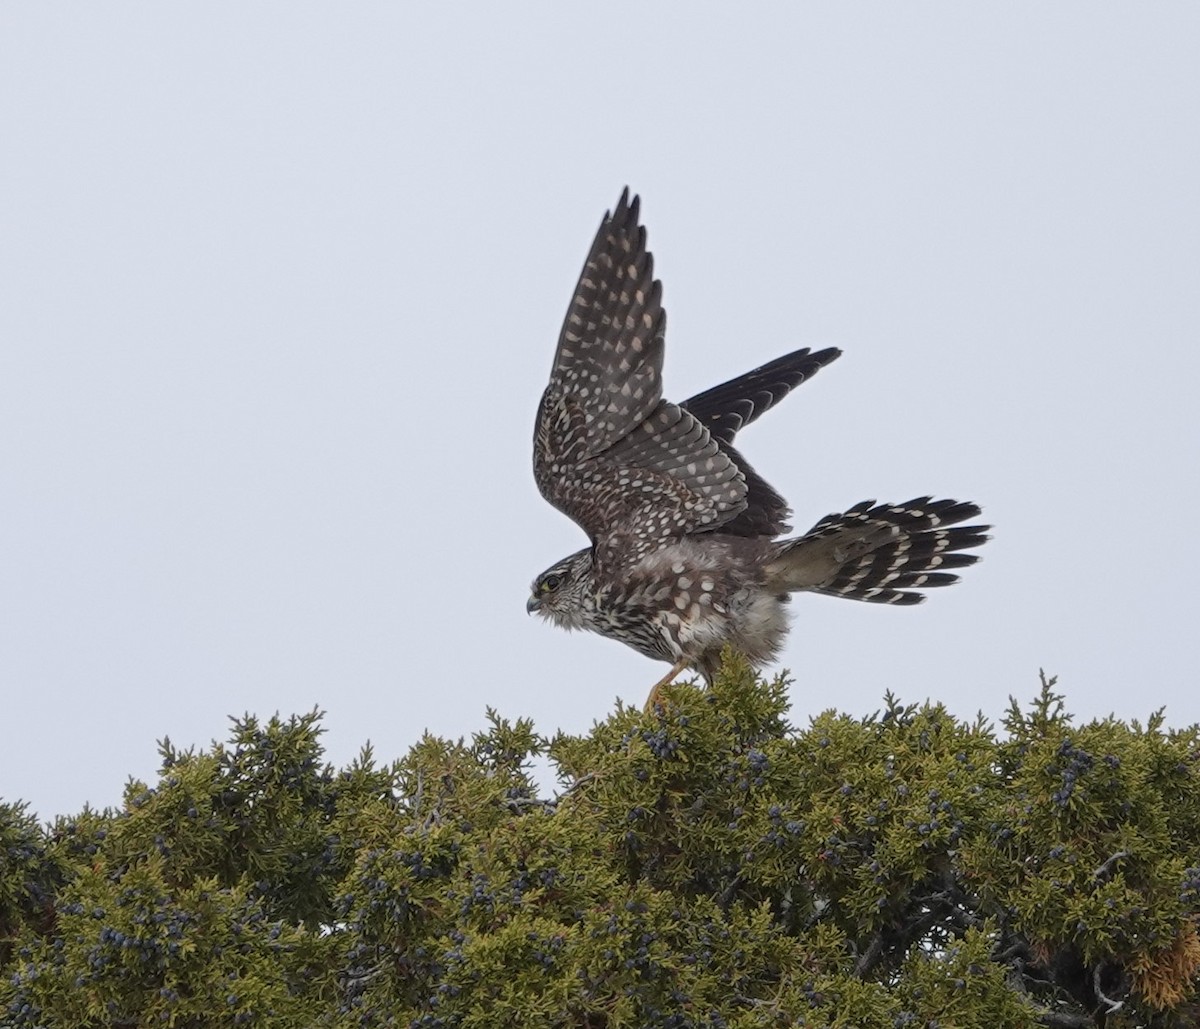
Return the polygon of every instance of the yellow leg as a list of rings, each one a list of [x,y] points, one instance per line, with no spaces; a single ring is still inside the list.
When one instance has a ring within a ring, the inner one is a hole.
[[[648,713],[657,707],[662,707],[658,699],[658,695],[661,689],[669,684],[690,665],[690,661],[686,658],[680,658],[667,674],[652,686],[644,709]]]

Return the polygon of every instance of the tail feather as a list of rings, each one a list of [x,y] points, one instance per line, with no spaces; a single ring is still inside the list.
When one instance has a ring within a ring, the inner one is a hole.
[[[925,496],[895,506],[864,501],[842,513],[827,515],[802,537],[780,543],[777,557],[766,567],[768,588],[783,593],[809,591],[876,603],[909,605],[921,602],[925,595],[910,590],[946,586],[958,581],[959,577],[946,571],[975,564],[979,555],[961,552],[984,544],[989,538],[986,525],[956,525],[981,514],[978,505]]]

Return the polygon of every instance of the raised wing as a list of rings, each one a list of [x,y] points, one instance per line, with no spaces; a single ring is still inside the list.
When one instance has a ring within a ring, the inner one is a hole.
[[[696,415],[714,437],[724,444],[732,444],[737,432],[787,396],[789,392],[814,375],[823,367],[842,355],[838,348],[828,348],[812,353],[809,348],[802,348],[689,398],[680,405]]]
[[[745,507],[746,483],[737,464],[694,414],[661,398],[661,377],[665,324],[660,283],[655,279],[644,228],[638,224],[639,201],[625,190],[615,210],[603,220],[584,267],[562,329],[549,382],[539,408],[534,437],[534,472],[540,491],[549,502],[581,525],[593,540],[602,561],[618,550],[632,558],[667,538],[717,526],[735,517]]]
[[[771,538],[791,530],[787,522],[791,509],[785,499],[759,475],[732,445],[737,432],[784,398],[791,391],[842,354],[837,348],[828,348],[814,353],[805,347],[683,401],[681,406],[695,414],[743,472],[747,487],[746,506],[738,515],[721,526],[721,532],[733,535]]]
[[[661,304],[661,283],[653,278],[653,257],[646,249],[646,231],[639,223],[639,197],[630,201],[627,188],[622,194],[616,209],[602,222],[585,263],[560,334],[546,397],[566,396],[582,420],[583,437],[569,442],[582,445],[579,458],[594,457],[650,416],[662,396],[661,378],[666,316]],[[552,446],[562,441],[548,440]]]

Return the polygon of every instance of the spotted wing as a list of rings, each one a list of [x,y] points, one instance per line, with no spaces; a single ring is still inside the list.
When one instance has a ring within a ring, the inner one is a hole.
[[[733,446],[736,433],[784,398],[791,391],[842,354],[837,348],[828,348],[812,353],[809,348],[803,348],[694,396],[680,405],[696,415],[743,472],[747,486],[746,508],[722,527],[721,531],[730,535],[774,537],[791,530],[787,522],[791,510],[785,499],[759,475]]]
[[[616,208],[602,223],[584,267],[562,329],[549,382],[539,408],[534,437],[534,472],[540,491],[549,502],[577,522],[592,537],[600,560],[635,556],[664,539],[714,527],[735,517],[745,507],[746,483],[738,465],[693,413],[662,399],[661,380],[665,325],[660,283],[655,279],[644,228],[638,224],[639,200],[624,191]]]

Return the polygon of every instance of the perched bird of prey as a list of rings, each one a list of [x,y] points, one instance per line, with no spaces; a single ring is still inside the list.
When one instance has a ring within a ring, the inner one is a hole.
[[[981,514],[976,504],[921,497],[898,504],[862,503],[823,518],[805,535],[787,539],[789,506],[733,446],[736,433],[841,354],[838,349],[800,349],[676,405],[662,397],[665,314],[639,214],[639,199],[625,190],[597,233],[566,316],[534,428],[534,474],[542,496],[586,531],[591,545],[557,562],[535,579],[526,608],[564,628],[592,630],[673,667],[651,690],[649,707],[661,688],[690,666],[711,682],[727,644],[759,667],[775,657],[789,628],[785,605],[792,593],[806,591],[876,603],[913,604],[925,599],[916,589],[949,585],[959,578],[950,572],[978,560],[966,551],[985,543],[987,526],[958,524]]]

